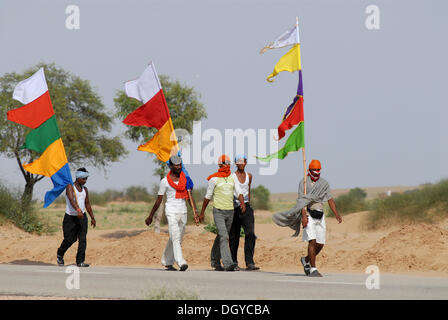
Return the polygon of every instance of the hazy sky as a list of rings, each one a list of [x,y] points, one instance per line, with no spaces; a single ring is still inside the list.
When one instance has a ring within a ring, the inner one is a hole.
[[[278,127],[286,107],[292,102],[297,86],[297,73],[282,72],[272,84],[265,80],[280,57],[287,52],[287,48],[271,50],[260,56],[259,50],[295,24],[296,15],[299,19],[304,93],[306,159],[320,159],[323,165],[322,176],[328,180],[332,188],[404,185],[414,185],[437,181],[448,176],[446,143],[448,136],[446,98],[448,46],[446,42],[448,1],[380,0],[356,0],[194,1],[109,1],[92,0],[86,1],[21,1],[0,0],[0,75],[14,71],[20,73],[39,62],[52,62],[90,82],[100,95],[109,113],[114,113],[113,99],[125,81],[138,77],[150,60],[154,61],[158,72],[193,87],[200,95],[209,117],[201,122],[202,131],[217,129],[224,135],[224,129],[268,130]],[[132,185],[142,185],[151,188],[159,179],[152,175],[154,167],[150,154],[136,150],[138,144],[124,140],[130,156],[107,168],[107,173],[88,167],[92,173],[87,185],[93,190],[120,189]],[[301,150],[278,162],[276,175],[260,175],[259,164],[248,165],[247,170],[254,174],[254,185],[263,184],[273,192],[296,192],[299,179],[303,178],[302,154]],[[14,161],[1,157],[0,179],[20,188],[25,183]],[[187,165],[197,186],[205,185],[207,176],[216,170],[216,165]],[[80,30],[70,30],[66,28],[67,5],[77,5],[80,11]],[[370,15],[365,12],[368,5],[376,5],[379,10],[379,30],[369,30],[365,24]],[[35,197],[39,198],[53,186],[49,178],[36,184]],[[126,129],[124,124],[116,120],[112,134],[122,134]],[[265,143],[268,152],[271,137],[268,133]]]

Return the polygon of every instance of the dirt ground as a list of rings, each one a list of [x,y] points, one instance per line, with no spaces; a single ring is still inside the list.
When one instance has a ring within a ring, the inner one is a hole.
[[[448,276],[448,218],[438,224],[410,224],[386,227],[373,231],[367,231],[363,226],[367,212],[361,212],[344,216],[342,224],[338,224],[334,218],[326,218],[327,226],[327,243],[317,259],[317,267],[322,272],[345,272],[364,273],[367,266],[376,264],[382,272],[389,273],[434,276]],[[96,230],[90,227],[88,233],[86,262],[94,266],[126,266],[162,268],[160,259],[169,236],[166,225],[159,234],[148,228],[107,230]],[[301,240],[301,233],[297,239],[290,236],[295,232],[289,228],[280,227],[272,223],[264,223],[255,225],[257,239],[255,253],[255,262],[264,271],[293,272],[304,272],[298,259],[306,253],[307,244]],[[0,227],[0,263],[54,265],[56,261],[56,251],[62,240],[62,231],[49,235],[37,235],[24,232],[10,224],[5,224]],[[215,235],[204,231],[204,225],[196,226],[187,226],[183,244],[183,252],[190,269],[210,269],[210,251]],[[77,243],[68,250],[65,257],[66,265],[75,263]],[[244,267],[244,239],[241,239],[239,254],[240,267]],[[273,214],[266,211],[256,211],[255,215],[268,218]]]

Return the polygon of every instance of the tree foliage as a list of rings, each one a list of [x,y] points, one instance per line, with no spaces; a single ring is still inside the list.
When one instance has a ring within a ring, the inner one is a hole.
[[[193,126],[193,122],[207,117],[206,111],[203,105],[200,101],[200,96],[193,88],[182,84],[178,81],[172,81],[167,75],[160,75],[159,77],[167,103],[172,120],[175,129],[185,129],[188,133],[192,134]],[[135,99],[129,98],[124,91],[118,91],[114,100],[116,109],[116,118],[122,120],[130,113],[141,106],[141,102]],[[145,143],[151,139],[157,131],[157,129],[144,127],[127,126],[127,130],[125,132],[125,136],[134,142],[141,144]],[[155,156],[153,161],[159,165],[155,170],[155,174],[162,177],[166,174],[167,168],[165,164],[160,162]]]
[[[58,125],[69,163],[73,166],[93,166],[104,170],[109,163],[117,161],[128,152],[118,136],[111,137],[110,133],[112,128],[113,118],[105,109],[100,97],[92,87],[88,80],[84,80],[79,77],[52,64],[41,63],[20,74],[14,72],[3,75],[0,79],[0,109],[2,116],[0,120],[0,152],[5,154],[8,158],[16,159],[19,167],[26,181],[24,195],[32,199],[33,185],[44,177],[31,174],[23,169],[22,164],[31,162],[41,156],[33,151],[19,149],[31,129],[7,120],[6,115],[7,111],[21,106],[20,102],[12,99],[14,88],[18,82],[29,77],[42,67],[44,68],[47,83]]]

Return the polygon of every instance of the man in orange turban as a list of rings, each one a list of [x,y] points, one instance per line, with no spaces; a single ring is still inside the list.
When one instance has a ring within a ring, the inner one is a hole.
[[[277,213],[273,215],[273,221],[280,226],[288,226],[297,231],[293,236],[298,236],[300,229],[300,223],[303,227],[303,240],[308,242],[308,255],[300,258],[306,275],[312,277],[322,277],[316,267],[316,257],[320,252],[325,244],[326,232],[325,216],[323,210],[323,203],[328,202],[330,208],[334,214],[338,222],[341,223],[342,219],[338,212],[334,201],[331,194],[329,185],[327,181],[320,177],[321,173],[321,164],[319,160],[312,160],[309,166],[308,175],[306,181],[307,195],[304,194],[304,182],[301,178],[299,185],[297,204],[289,211]]]

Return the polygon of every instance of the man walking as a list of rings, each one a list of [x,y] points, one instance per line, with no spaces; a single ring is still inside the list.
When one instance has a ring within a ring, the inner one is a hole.
[[[84,185],[86,184],[89,173],[85,168],[79,168],[76,172],[76,179],[74,185],[69,184],[66,188],[66,211],[63,222],[63,233],[64,239],[57,251],[57,263],[60,267],[64,265],[64,254],[77,239],[78,241],[78,248],[76,258],[76,263],[78,267],[87,267],[90,265],[85,262],[85,254],[87,242],[86,240],[88,225],[88,219],[85,211],[87,211],[91,218],[91,225],[96,228],[96,223],[90,203],[88,193],[88,189]]]
[[[203,222],[205,217],[205,210],[213,196],[213,217],[217,230],[217,234],[211,252],[211,266],[217,271],[235,271],[237,264],[233,261],[229,246],[229,232],[231,228],[234,214],[234,210],[233,199],[235,191],[240,201],[241,212],[244,213],[246,209],[242,192],[238,184],[236,184],[234,178],[231,174],[230,165],[230,158],[225,155],[221,155],[218,160],[219,171],[208,177],[208,185],[206,193],[199,218],[199,222]],[[222,259],[223,266],[220,264]]]
[[[327,181],[320,177],[321,171],[321,163],[317,160],[312,160],[309,166],[308,174],[306,178],[307,195],[304,194],[304,182],[302,179],[299,184],[297,204],[289,211],[277,213],[273,215],[273,221],[280,226],[288,226],[296,231],[293,236],[298,236],[301,223],[303,227],[303,234],[302,239],[308,242],[308,252],[307,256],[301,258],[301,262],[304,268],[305,275],[313,277],[322,277],[316,267],[316,257],[321,251],[325,243],[326,231],[325,216],[323,210],[323,203],[327,201],[338,222],[342,223],[342,218],[338,213],[336,206],[331,194],[329,185]]]
[[[179,156],[173,155],[169,161],[170,172],[161,180],[157,199],[150,213],[145,222],[148,226],[152,223],[154,215],[161,203],[165,194],[167,198],[165,206],[165,214],[168,222],[169,238],[162,257],[162,263],[168,271],[174,271],[178,270],[173,266],[175,261],[182,272],[188,268],[188,265],[182,254],[182,242],[187,221],[187,210],[186,201],[191,199],[190,204],[193,210],[195,223],[198,223],[198,218],[196,206],[192,194],[187,191],[187,179],[185,174],[182,170],[182,160]]]
[[[310,164],[307,179],[307,189],[312,190],[315,188],[322,189],[322,197],[319,199],[315,199],[308,203],[306,207],[302,208],[301,212],[302,218],[303,234],[302,236],[303,240],[308,242],[308,256],[300,258],[304,269],[305,274],[312,277],[322,277],[316,267],[316,257],[321,251],[325,244],[326,232],[325,216],[323,210],[323,202],[328,201],[329,206],[337,219],[338,223],[342,223],[342,218],[338,213],[335,203],[330,193],[329,185],[327,181],[320,177],[321,171],[321,163],[317,160],[312,160]],[[304,192],[299,188],[299,197]],[[302,189],[303,187],[303,180],[302,182]]]
[[[255,266],[254,260],[253,260],[256,238],[254,231],[254,212],[250,205],[250,191],[252,179],[252,174],[244,172],[247,164],[247,158],[243,155],[237,155],[235,158],[235,163],[238,169],[232,174],[236,185],[237,183],[243,193],[244,202],[247,211],[243,214],[240,207],[240,202],[237,198],[236,191],[234,194],[234,217],[229,235],[230,249],[233,261],[237,264],[236,271],[240,269],[237,258],[239,245],[241,226],[243,229],[245,234],[244,249],[246,268],[247,271],[259,270],[259,267]]]

